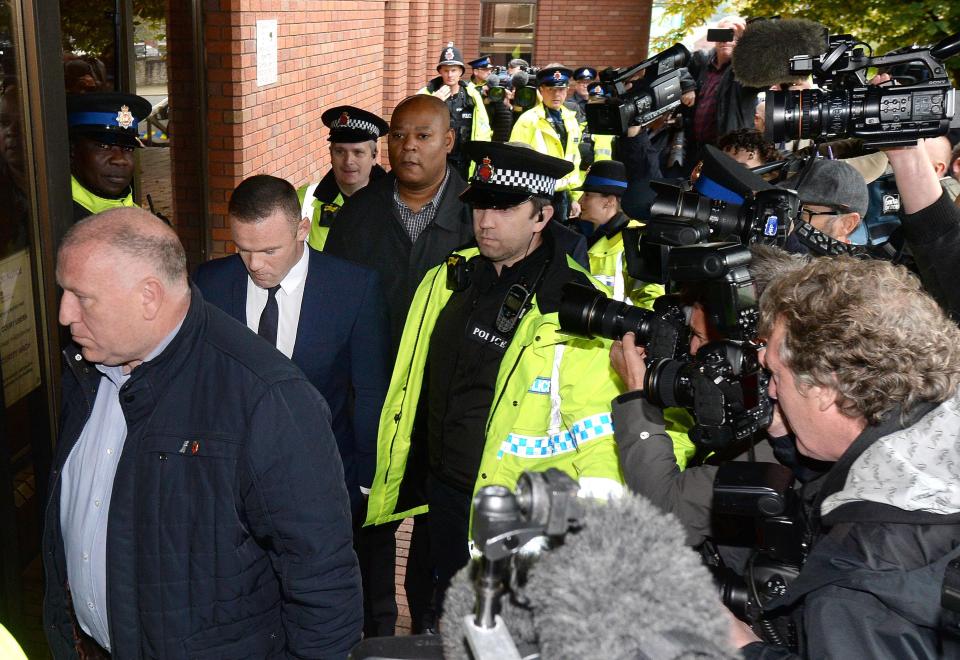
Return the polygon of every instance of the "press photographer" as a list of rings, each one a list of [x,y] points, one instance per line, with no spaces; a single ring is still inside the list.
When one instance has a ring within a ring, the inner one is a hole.
[[[796,437],[798,451],[807,457],[834,463],[827,474],[804,487],[816,493],[807,518],[814,545],[801,572],[782,597],[764,609],[790,608],[801,630],[799,651],[803,657],[957,657],[960,640],[942,624],[947,613],[939,607],[946,565],[960,555],[960,520],[958,419],[960,415],[960,332],[906,270],[881,261],[835,257],[816,261],[773,282],[762,297],[760,331],[768,343],[763,359],[771,374],[770,395],[776,399]],[[763,646],[754,643],[745,649],[747,657],[761,657]]]
[[[636,333],[629,332],[611,348],[611,364],[625,384],[627,392],[614,400],[612,408],[621,464],[625,480],[630,489],[645,496],[662,509],[675,514],[684,526],[689,545],[698,545],[711,535],[711,508],[718,461],[682,470],[675,456],[675,420],[686,411],[658,406],[650,402],[644,391],[647,380],[647,351],[638,344]],[[797,464],[791,441],[778,413],[766,434],[760,434],[715,457],[730,460],[780,461],[792,467]],[[692,357],[705,345],[726,338],[709,318],[705,305],[711,304],[702,288],[690,286],[685,293],[689,331],[689,352]],[[757,245],[751,249],[750,274],[760,294],[773,278],[804,266],[809,259],[799,255],[792,255],[772,247]],[[798,470],[805,478],[814,466],[801,466]],[[693,426],[690,421],[685,430]]]

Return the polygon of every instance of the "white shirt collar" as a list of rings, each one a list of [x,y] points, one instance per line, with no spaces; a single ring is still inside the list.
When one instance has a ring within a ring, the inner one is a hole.
[[[280,283],[281,290],[288,296],[303,286],[307,275],[309,260],[309,246],[305,241],[303,244],[303,251],[301,257],[290,270]]]

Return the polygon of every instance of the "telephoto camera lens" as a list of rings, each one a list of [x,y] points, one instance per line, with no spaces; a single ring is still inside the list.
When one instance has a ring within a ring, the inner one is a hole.
[[[645,343],[650,338],[652,323],[656,316],[653,312],[608,298],[601,292],[591,287],[568,282],[564,287],[558,314],[561,329],[565,332],[589,338],[597,336],[614,340],[622,338],[627,332],[634,332],[639,343]]]

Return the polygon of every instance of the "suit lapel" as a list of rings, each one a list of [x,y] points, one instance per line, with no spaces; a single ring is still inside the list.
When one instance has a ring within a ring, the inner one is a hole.
[[[246,305],[248,278],[248,273],[239,255],[234,255],[236,265],[239,267],[239,272],[237,277],[232,278],[232,283],[230,295],[230,308],[227,312],[234,318],[245,324],[247,323],[246,314]]]
[[[294,349],[291,359],[297,363],[298,357],[302,351],[309,351],[310,347],[315,345],[321,333],[319,320],[326,317],[325,302],[328,298],[326,288],[328,284],[322,275],[321,258],[321,253],[307,246],[309,252],[308,269],[297,327],[297,332]]]

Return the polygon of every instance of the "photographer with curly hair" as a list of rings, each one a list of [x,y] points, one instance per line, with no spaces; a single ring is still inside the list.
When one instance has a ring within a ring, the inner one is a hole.
[[[833,464],[828,473],[804,486],[806,521],[812,548],[800,573],[783,595],[764,605],[767,612],[788,610],[799,626],[799,653],[805,658],[848,657],[892,658],[911,657],[960,657],[960,638],[956,635],[958,615],[941,607],[941,591],[948,562],[960,557],[960,417],[960,331],[909,272],[886,262],[837,257],[819,259],[772,282],[761,300],[760,333],[768,341],[762,360],[771,374],[770,391],[794,433],[800,454]],[[742,644],[745,658],[794,657],[789,650],[760,643],[744,624],[737,623],[732,637]]]

